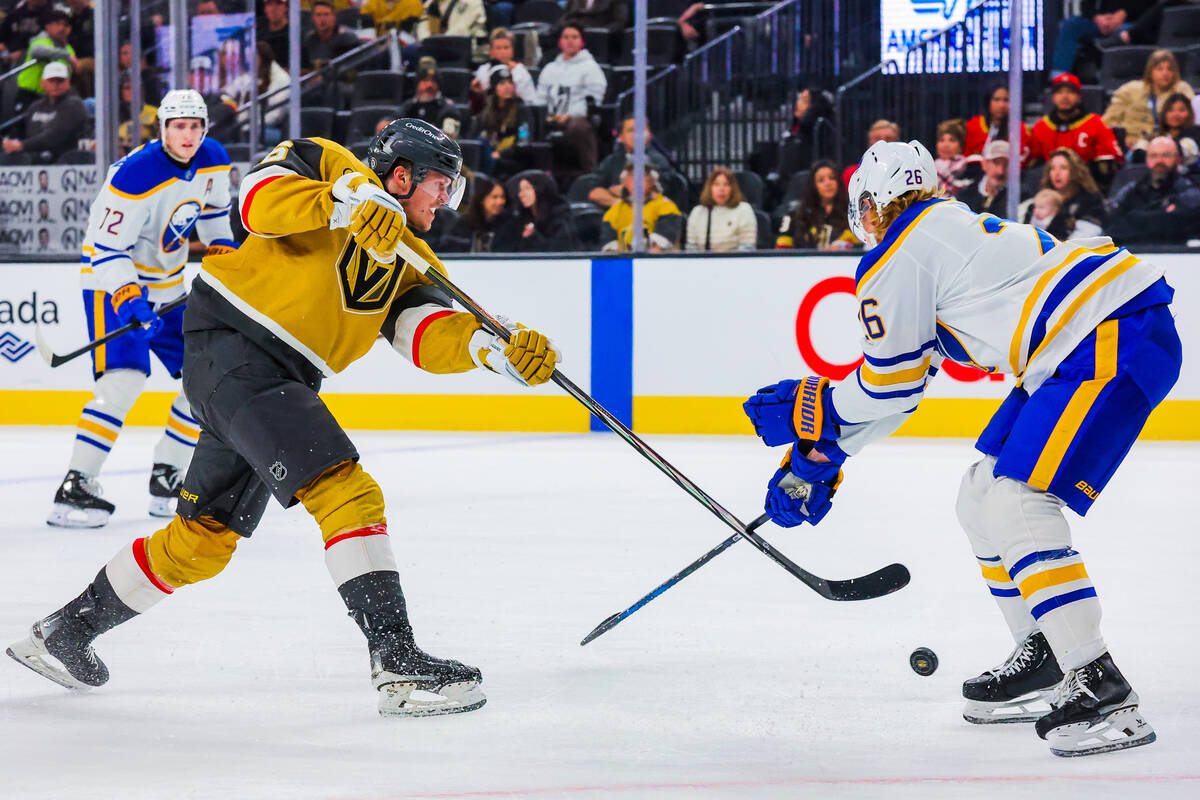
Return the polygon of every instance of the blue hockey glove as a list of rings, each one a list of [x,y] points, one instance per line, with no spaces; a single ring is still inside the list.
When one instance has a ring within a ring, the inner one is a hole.
[[[782,467],[775,472],[768,484],[765,509],[775,523],[783,527],[793,527],[806,522],[816,526],[831,509],[832,499],[842,479],[842,472],[836,464],[814,464],[801,456],[798,460],[813,465],[812,474],[827,477],[807,479],[801,477],[789,468],[794,460],[790,452]]]
[[[785,380],[761,389],[743,404],[744,411],[753,425],[756,432],[768,446],[794,443],[801,454],[807,455],[814,447],[836,464],[843,463],[847,455],[835,444],[840,432],[827,410],[831,388],[828,379],[820,376],[810,376],[800,381]]]
[[[128,283],[117,289],[112,295],[112,305],[122,326],[135,322],[142,323],[129,334],[144,339],[151,339],[163,326],[162,320],[153,310],[146,298],[146,289],[135,283]]]

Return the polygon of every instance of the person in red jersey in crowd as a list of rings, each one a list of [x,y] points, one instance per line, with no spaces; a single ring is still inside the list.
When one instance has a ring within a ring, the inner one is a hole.
[[[1106,192],[1116,172],[1124,163],[1123,151],[1113,132],[1098,115],[1085,111],[1082,106],[1082,94],[1079,78],[1069,73],[1065,73],[1052,80],[1052,101],[1055,108],[1035,124],[1032,131],[1032,159],[1039,162],[1047,160],[1056,149],[1067,148],[1075,151],[1088,166],[1100,187]]]

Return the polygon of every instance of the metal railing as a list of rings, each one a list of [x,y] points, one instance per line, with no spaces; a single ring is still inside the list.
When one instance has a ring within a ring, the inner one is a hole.
[[[750,17],[743,18],[733,27],[684,58],[681,64],[667,66],[647,79],[647,110],[654,135],[691,182],[701,183],[714,166],[723,165],[738,167],[759,141],[780,139],[791,123],[796,91],[809,86],[833,86],[840,71],[845,42],[842,32],[842,1],[784,0]],[[619,94],[616,103],[619,116],[632,112],[633,90]]]
[[[991,88],[1007,84],[1009,0],[974,0],[963,19],[929,36],[908,48],[901,57],[885,60],[837,88],[835,106],[841,132],[837,154],[838,162],[855,161],[865,146],[867,131],[874,121],[885,118],[900,125],[903,139],[917,138],[932,146],[938,122],[953,118],[968,118],[984,112],[985,96]],[[1024,26],[1033,32],[1023,54],[1026,96],[1036,96],[1045,43],[1041,40],[1043,4],[1028,1],[1024,4]]]

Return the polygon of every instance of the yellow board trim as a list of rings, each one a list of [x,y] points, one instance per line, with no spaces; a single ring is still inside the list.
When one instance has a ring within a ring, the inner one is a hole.
[[[985,567],[981,565],[981,572],[984,578],[999,583],[1011,583],[1010,577],[1006,570],[1002,567],[990,566]]]
[[[1024,598],[1028,598],[1038,591],[1055,586],[1089,578],[1084,565],[1079,563],[1066,566],[1035,574],[1020,582],[1018,588]]]
[[[1035,488],[1044,490],[1048,489],[1080,427],[1101,391],[1116,374],[1117,362],[1119,320],[1110,320],[1100,324],[1096,331],[1095,360],[1095,376],[1093,380],[1083,382],[1073,394],[1052,432],[1032,471],[1028,483]]]
[[[860,367],[860,373],[864,381],[875,386],[887,386],[917,381],[924,378],[931,362],[931,356],[927,356],[919,366],[895,372],[885,373],[878,373],[871,369],[866,362]]]
[[[328,394],[322,396],[344,427],[352,429],[393,430],[582,432],[589,430],[587,411],[570,397],[528,396]],[[741,407],[746,397],[694,397],[644,396],[633,398],[635,431],[646,434],[723,434],[754,435]],[[895,435],[911,437],[976,438],[1000,405],[1000,400],[965,398],[926,398]],[[38,390],[0,390],[0,425],[76,425],[81,409],[94,396],[90,391]],[[1154,410],[1141,434],[1141,440],[1200,441],[1200,400],[1167,400]],[[161,427],[177,392],[147,392],[142,394],[125,421],[125,425]]]

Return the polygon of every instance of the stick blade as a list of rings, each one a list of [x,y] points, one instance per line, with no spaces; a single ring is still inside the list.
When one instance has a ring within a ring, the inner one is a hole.
[[[36,347],[40,356],[46,363],[52,367],[57,366],[57,356],[44,337],[42,326],[36,323],[34,331],[34,338]]]
[[[905,587],[911,579],[909,571],[903,564],[893,563],[867,575],[851,579],[826,581],[825,591],[819,593],[829,599],[837,601],[857,601],[878,598],[897,591]]]
[[[612,628],[619,622],[621,618],[619,612],[607,618],[597,626],[586,636],[580,641],[580,646],[584,646]]]

